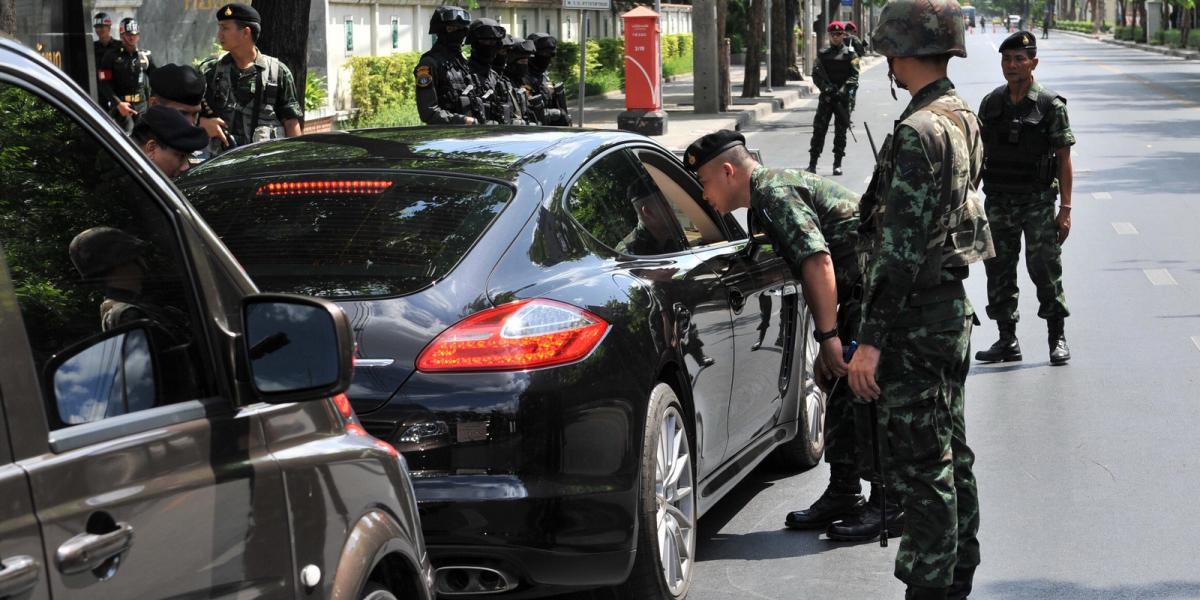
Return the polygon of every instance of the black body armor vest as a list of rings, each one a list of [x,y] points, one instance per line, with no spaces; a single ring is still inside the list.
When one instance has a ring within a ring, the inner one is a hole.
[[[1006,102],[1007,86],[999,86],[986,98],[980,115],[985,153],[983,173],[984,191],[988,194],[1019,194],[1039,192],[1051,189],[1057,177],[1057,162],[1047,130],[1055,98],[1066,101],[1053,91],[1042,88],[1033,104],[1023,102],[1013,105]]]

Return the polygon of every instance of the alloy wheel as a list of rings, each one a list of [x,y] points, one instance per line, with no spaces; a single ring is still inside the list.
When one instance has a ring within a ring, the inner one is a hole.
[[[660,564],[664,581],[673,596],[679,597],[687,588],[693,563],[695,547],[695,501],[692,464],[689,444],[683,418],[675,406],[668,406],[664,413],[659,434],[655,472],[655,487],[657,510],[657,535]]]

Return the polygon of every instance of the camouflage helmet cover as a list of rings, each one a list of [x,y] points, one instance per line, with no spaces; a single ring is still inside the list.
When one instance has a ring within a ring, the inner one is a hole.
[[[119,229],[108,227],[92,227],[76,235],[69,244],[68,251],[72,263],[82,276],[86,278],[98,277],[117,266],[142,259],[148,246],[146,242]]]
[[[876,51],[888,57],[916,57],[948,54],[966,58],[965,40],[962,9],[956,0],[894,0],[885,6],[871,38],[872,45]]]

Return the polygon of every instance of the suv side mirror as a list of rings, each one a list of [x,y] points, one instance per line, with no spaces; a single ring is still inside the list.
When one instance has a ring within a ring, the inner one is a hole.
[[[155,356],[152,346],[151,320],[139,320],[120,326],[68,348],[51,359],[45,368],[53,394],[58,421],[67,426],[87,423],[154,407],[158,396]]]
[[[331,302],[303,296],[283,294],[256,294],[245,298],[242,305],[243,321],[242,352],[245,357],[254,391],[261,401],[279,403],[323,398],[346,391],[351,381],[353,344],[348,320],[343,311]]]

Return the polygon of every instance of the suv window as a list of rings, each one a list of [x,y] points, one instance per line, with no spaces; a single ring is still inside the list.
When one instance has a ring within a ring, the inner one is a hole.
[[[253,177],[207,185],[202,176],[185,178],[181,186],[186,195],[262,290],[336,298],[395,296],[413,292],[447,275],[512,199],[512,189],[500,183],[458,177],[390,172],[370,175],[356,174],[332,179],[327,175]]]
[[[684,245],[679,226],[660,195],[649,183],[643,173],[623,150],[609,154],[591,165],[574,183],[567,198],[567,207],[572,216],[598,240],[610,248],[630,255],[655,255],[683,251]]]
[[[48,406],[51,429],[91,421],[205,395],[200,358],[188,280],[182,269],[177,240],[164,211],[108,151],[66,114],[21,87],[0,83],[0,237]]]

